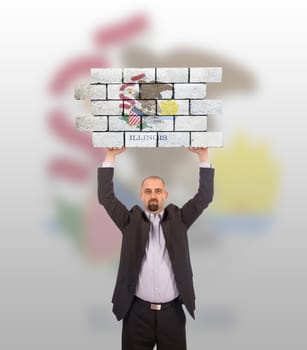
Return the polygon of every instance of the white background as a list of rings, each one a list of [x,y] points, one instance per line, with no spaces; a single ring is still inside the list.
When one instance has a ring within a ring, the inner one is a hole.
[[[110,301],[116,274],[116,257],[111,261],[95,264],[88,261],[62,235],[52,234],[44,227],[50,208],[50,197],[54,189],[45,173],[46,164],[52,155],[73,151],[53,138],[46,124],[46,113],[55,104],[65,105],[74,114],[77,108],[72,96],[66,95],[56,99],[48,94],[48,85],[60,65],[78,55],[93,52],[92,35],[97,28],[116,23],[137,13],[144,13],[150,20],[150,28],[138,44],[162,56],[179,47],[202,52],[212,52],[248,72],[255,81],[249,93],[228,91],[223,97],[224,103],[223,126],[227,143],[237,129],[244,129],[255,142],[262,139],[269,140],[272,157],[281,163],[281,181],[274,211],[274,224],[262,235],[233,234],[215,238],[213,245],[199,249],[194,243],[191,247],[200,317],[193,321],[188,320],[188,342],[191,349],[305,349],[307,345],[306,328],[307,320],[306,283],[306,183],[307,171],[305,155],[307,147],[306,126],[306,47],[307,27],[302,0],[274,2],[219,1],[203,2],[191,0],[186,2],[146,1],[90,1],[79,3],[53,1],[49,3],[31,1],[23,2],[11,1],[1,5],[0,15],[1,139],[1,214],[0,271],[0,345],[2,349],[119,349],[121,326],[112,315]],[[122,156],[127,172],[134,177],[134,171],[128,165],[144,159],[149,153],[132,151]],[[120,47],[107,53],[114,64],[120,64]],[[70,195],[82,198],[80,187],[77,192],[64,183],[60,183]],[[161,172],[170,164],[159,164]],[[196,224],[194,234],[202,229]],[[195,167],[196,163],[190,160],[189,166]],[[91,189],[95,196],[95,182]]]

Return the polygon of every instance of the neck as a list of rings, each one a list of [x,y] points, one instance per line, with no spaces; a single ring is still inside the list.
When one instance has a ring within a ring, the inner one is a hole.
[[[152,214],[156,216],[157,215],[164,212],[164,208],[161,209],[154,212],[150,211],[146,209],[146,213],[148,214]]]

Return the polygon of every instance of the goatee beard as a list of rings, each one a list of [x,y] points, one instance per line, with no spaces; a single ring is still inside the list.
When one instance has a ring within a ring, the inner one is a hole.
[[[157,201],[150,201],[148,205],[148,207],[149,211],[153,212],[157,211],[159,207]]]

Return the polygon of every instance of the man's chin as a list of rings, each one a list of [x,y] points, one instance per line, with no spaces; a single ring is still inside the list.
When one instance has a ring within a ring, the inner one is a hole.
[[[148,210],[151,212],[155,212],[159,209],[158,205],[154,204],[148,206]]]

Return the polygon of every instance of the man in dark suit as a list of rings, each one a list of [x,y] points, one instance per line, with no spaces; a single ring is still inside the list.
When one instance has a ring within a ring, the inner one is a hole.
[[[113,310],[118,320],[123,319],[122,336],[122,350],[145,350],[153,349],[156,343],[158,350],[186,350],[185,314],[181,305],[183,304],[194,319],[195,299],[193,283],[193,276],[189,253],[187,230],[213,199],[213,187],[214,169],[210,166],[207,148],[188,148],[199,156],[200,168],[199,188],[195,196],[186,202],[181,209],[173,204],[164,205],[168,195],[164,181],[159,176],[150,176],[142,182],[140,197],[144,205],[144,210],[136,205],[129,210],[116,197],[113,190],[114,163],[117,155],[125,151],[125,148],[108,148],[104,162],[98,170],[98,199],[122,233],[122,242],[119,267],[116,284],[112,300],[113,304]]]

